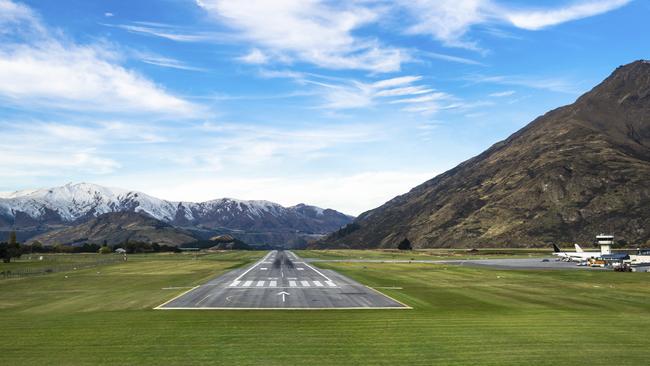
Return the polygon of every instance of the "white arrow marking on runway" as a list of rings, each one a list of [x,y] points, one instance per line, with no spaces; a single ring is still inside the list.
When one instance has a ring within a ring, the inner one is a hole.
[[[278,295],[282,295],[282,301],[285,302],[285,297],[286,295],[290,295],[290,293],[283,291],[277,294]]]

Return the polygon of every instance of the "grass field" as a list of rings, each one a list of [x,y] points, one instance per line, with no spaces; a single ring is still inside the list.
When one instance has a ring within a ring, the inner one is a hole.
[[[425,264],[351,263],[320,263],[320,267],[334,269],[413,306],[413,310],[249,311],[159,311],[150,309],[183,291],[233,267],[248,263],[264,254],[260,252],[232,252],[195,257],[191,255],[159,255],[131,256],[129,262],[66,273],[0,281],[0,314],[3,338],[0,344],[0,364],[13,365],[320,365],[465,365],[469,364],[502,365],[614,364],[647,365],[650,353],[646,340],[650,334],[650,283],[648,274],[580,271],[509,271]]]
[[[525,248],[521,249],[517,248],[513,249],[493,248],[483,248],[477,250],[471,251],[464,249],[422,249],[407,251],[392,249],[370,250],[352,250],[348,249],[334,250],[296,250],[295,253],[304,258],[333,260],[346,259],[385,260],[433,260],[456,259],[474,259],[511,258],[520,258],[550,256],[552,251],[547,249]]]

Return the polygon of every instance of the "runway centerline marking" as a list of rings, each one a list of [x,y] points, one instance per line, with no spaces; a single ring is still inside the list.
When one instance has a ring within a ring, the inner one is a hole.
[[[241,280],[242,277],[259,265],[268,259],[274,252],[272,252],[274,251],[270,252],[261,260],[256,263],[243,273],[238,276],[235,280],[236,281]]]

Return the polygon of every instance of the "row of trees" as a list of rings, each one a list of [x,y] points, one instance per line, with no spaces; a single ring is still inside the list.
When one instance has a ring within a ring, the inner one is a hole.
[[[27,244],[22,244],[17,241],[15,232],[11,232],[8,241],[4,242],[0,242],[0,257],[4,263],[8,263],[14,258],[20,258],[23,254],[44,253],[97,253],[106,254],[114,252],[117,248],[123,248],[128,254],[154,252],[180,252],[179,248],[167,245],[155,243],[136,242],[126,241],[120,244],[112,245],[108,245],[106,241],[101,245],[93,243],[85,243],[81,245],[67,245],[59,244],[51,246],[46,246],[37,241]]]

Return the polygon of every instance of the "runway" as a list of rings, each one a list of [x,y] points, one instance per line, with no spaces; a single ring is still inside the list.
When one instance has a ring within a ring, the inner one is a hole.
[[[409,309],[409,307],[375,290],[350,279],[334,271],[318,269],[303,260],[290,251],[271,251],[262,259],[251,266],[241,269],[234,270],[189,291],[157,307],[156,309],[199,309],[203,310],[216,309],[369,309]]]

